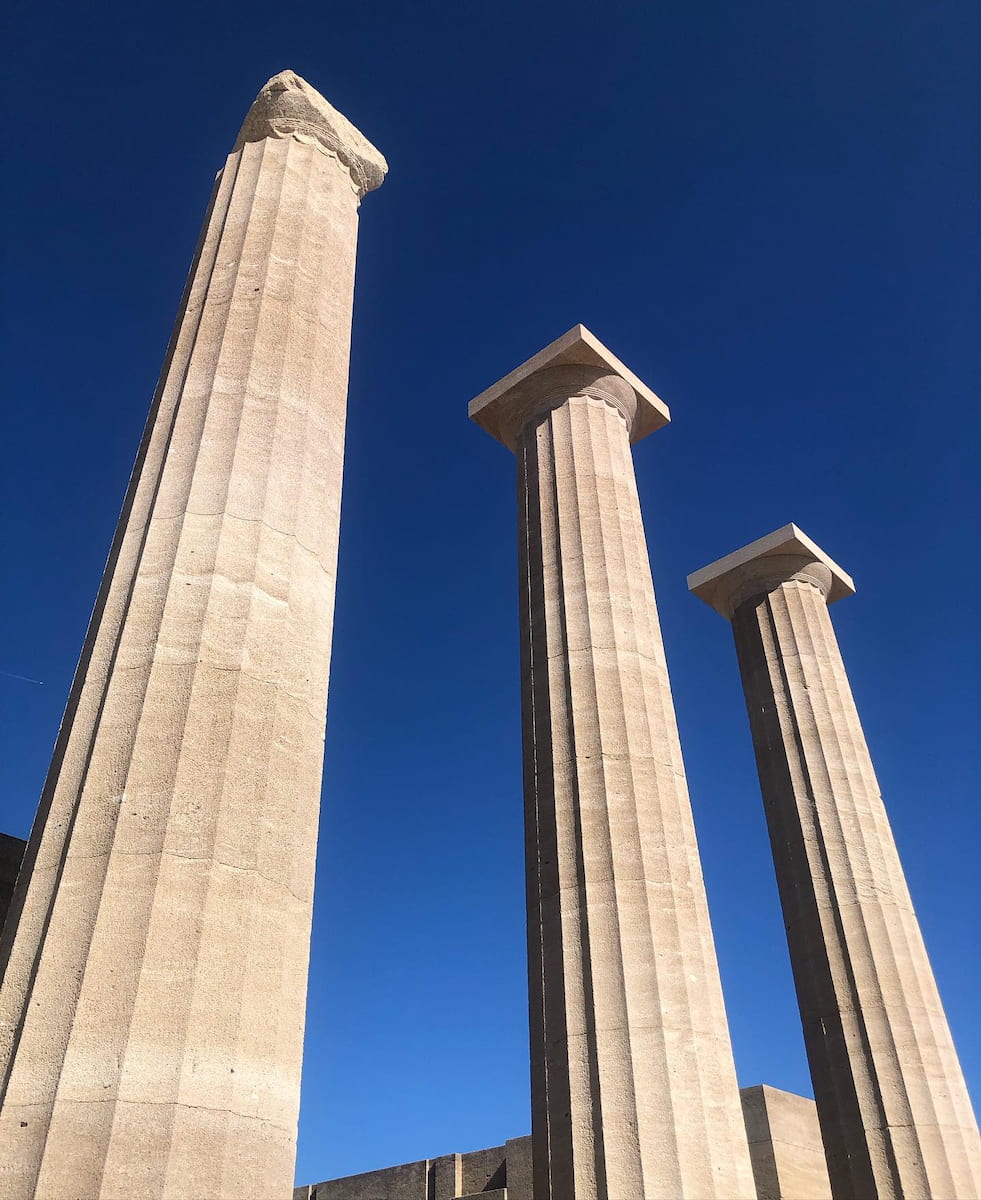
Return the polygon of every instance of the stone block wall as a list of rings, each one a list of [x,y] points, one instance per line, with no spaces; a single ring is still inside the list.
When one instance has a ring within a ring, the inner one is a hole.
[[[532,1200],[531,1137],[526,1136],[506,1141],[504,1145],[467,1153],[456,1153],[296,1188],[293,1200],[469,1200],[472,1196],[485,1200]]]
[[[757,1085],[740,1091],[758,1200],[831,1200],[831,1188],[814,1100],[764,1085]]]
[[[449,1155],[295,1188],[293,1200],[532,1200],[531,1136],[510,1139],[503,1145],[469,1153]],[[761,1084],[740,1091],[758,1200],[832,1200],[814,1101]]]

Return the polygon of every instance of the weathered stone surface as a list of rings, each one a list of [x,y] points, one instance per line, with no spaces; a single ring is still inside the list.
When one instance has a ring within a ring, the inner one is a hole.
[[[471,403],[471,417],[518,454],[521,620],[535,1200],[666,1200],[752,1197],[754,1190],[705,895],[666,667],[629,442],[668,421],[667,408],[599,342],[579,325]]]
[[[27,853],[32,871],[16,902],[24,907],[15,939],[5,938],[6,973],[0,996],[2,1194],[7,1200],[269,1198],[291,1193],[335,575],[358,206],[361,193],[379,182],[384,161],[303,82],[288,72],[269,82],[218,179],[107,566]],[[284,107],[304,125],[282,124]]]
[[[741,1089],[740,1094],[757,1191],[757,1200],[832,1200],[824,1149],[815,1105],[812,1100],[764,1085]]]
[[[533,1200],[533,1152],[531,1135],[507,1140],[505,1148],[505,1179],[509,1200]]]
[[[817,1106],[835,1200],[976,1200],[981,1194],[981,1150],[975,1118],[905,880],[826,604],[853,589],[850,578],[794,526],[788,526],[688,578],[693,589],[731,620],[746,699]]]
[[[428,1188],[433,1200],[453,1200],[463,1189],[462,1166],[462,1154],[454,1153],[435,1158],[429,1165]]]
[[[311,1200],[452,1200],[453,1193],[430,1191],[431,1163],[427,1160],[420,1161],[323,1182],[312,1186],[310,1190]]]
[[[461,1154],[461,1172],[460,1193],[464,1195],[487,1192],[503,1187],[507,1181],[506,1147],[494,1147],[489,1149]]]
[[[462,1154],[456,1153],[322,1182],[298,1189],[294,1200],[378,1200],[464,1200],[471,1195],[498,1196],[505,1200],[532,1200],[530,1181],[525,1165],[530,1157],[530,1150],[521,1148],[530,1138],[510,1140],[507,1145]],[[512,1148],[515,1157],[513,1186],[509,1177]],[[527,1188],[522,1181],[526,1176],[528,1180]]]
[[[288,138],[312,144],[329,154],[335,155],[347,170],[357,191],[361,196],[381,185],[387,171],[387,162],[377,149],[341,114],[301,77],[288,69],[271,78],[261,90],[245,119],[234,149],[238,152],[246,142],[259,142],[269,138]]]

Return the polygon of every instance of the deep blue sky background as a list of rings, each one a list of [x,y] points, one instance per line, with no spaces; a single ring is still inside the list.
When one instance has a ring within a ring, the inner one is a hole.
[[[950,1019],[975,1096],[981,1091],[981,1034],[978,1027],[978,532],[979,237],[972,211],[981,181],[976,125],[979,9],[967,0],[544,3],[148,4],[15,3],[7,41],[4,332],[3,537],[0,828],[26,836],[211,183],[259,86],[286,65],[306,76],[389,156],[390,179],[363,203],[343,524],[298,1178],[306,1181],[494,1143],[528,1131],[513,459],[466,420],[466,401],[579,320],[670,403],[674,423],[636,449],[637,468],[741,1082],[810,1089],[729,627],[685,592],[686,573],[792,519],[855,575],[859,592],[833,613]]]

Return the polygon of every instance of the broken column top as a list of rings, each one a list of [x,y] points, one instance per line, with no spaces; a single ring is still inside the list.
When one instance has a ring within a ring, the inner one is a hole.
[[[350,121],[330,105],[326,99],[301,77],[291,70],[284,70],[273,77],[264,85],[246,116],[233,149],[238,150],[243,144],[262,140],[267,137],[281,138],[290,136],[319,146],[324,152],[335,155],[348,169],[361,196],[381,185],[388,169],[385,158]]]
[[[564,393],[566,397],[588,390],[602,395],[622,411],[627,421],[632,443],[667,424],[670,419],[668,407],[591,333],[582,324],[578,324],[471,401],[468,408],[470,418],[509,449],[515,450],[518,435],[528,419]]]
[[[793,576],[812,563],[815,568],[813,582],[824,591],[828,604],[855,593],[855,586],[850,576],[794,524],[790,523],[693,573],[687,577],[688,589],[729,620],[736,606],[750,596]]]

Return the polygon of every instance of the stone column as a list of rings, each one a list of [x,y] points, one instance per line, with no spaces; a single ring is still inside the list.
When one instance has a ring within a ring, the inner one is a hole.
[[[291,1194],[334,592],[358,204],[385,176],[385,160],[338,112],[293,72],[282,72],[262,89],[218,178],[59,735],[17,895],[16,935],[5,939],[1,1014],[0,1192],[9,1200],[271,1198]]]
[[[981,1194],[981,1148],[972,1108],[907,887],[828,611],[828,604],[855,591],[850,578],[794,525],[789,525],[688,577],[691,590],[731,621],[746,698],[809,1061],[835,1200],[976,1200]]]
[[[667,423],[664,404],[585,329],[579,325],[472,402],[472,419],[517,454],[533,1128],[536,1200],[731,1200],[755,1196],[715,953],[660,631],[629,444]]]

